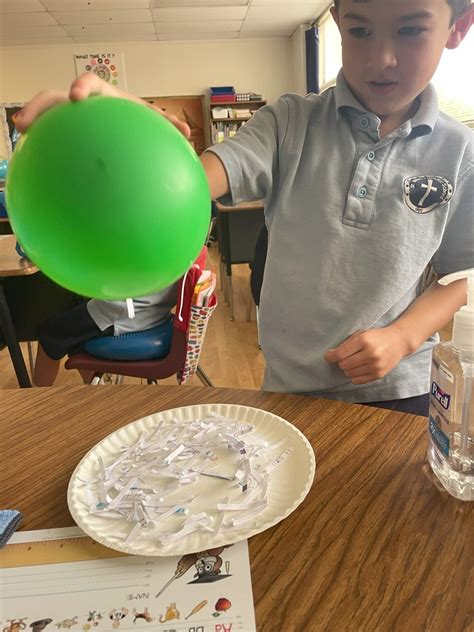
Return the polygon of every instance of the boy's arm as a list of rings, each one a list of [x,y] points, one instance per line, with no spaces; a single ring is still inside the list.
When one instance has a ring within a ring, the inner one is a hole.
[[[206,173],[209,185],[212,200],[218,198],[229,192],[229,183],[227,173],[219,157],[214,153],[210,152],[206,152],[201,155],[201,161]]]
[[[85,73],[75,80],[68,91],[47,90],[36,95],[15,117],[15,125],[19,132],[24,133],[42,113],[58,104],[71,100],[76,101],[85,99],[92,95],[97,95],[117,97],[133,101],[155,110],[172,122],[187,139],[190,135],[190,129],[188,125],[174,116],[168,115],[160,109],[129,93],[116,89],[93,73]],[[227,174],[221,161],[215,154],[207,153],[202,155],[202,163],[207,175],[212,198],[217,198],[227,193],[229,189]]]
[[[415,352],[423,342],[449,322],[457,310],[466,303],[466,280],[461,280],[445,286],[434,283],[395,321],[388,326],[355,333],[336,348],[327,351],[325,355],[326,362],[337,364],[351,380],[353,384],[364,384],[382,378],[396,366],[402,358]]]

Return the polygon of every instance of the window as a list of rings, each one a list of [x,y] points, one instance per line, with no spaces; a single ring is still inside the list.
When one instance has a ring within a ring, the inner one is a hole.
[[[337,27],[328,10],[321,18],[318,23],[320,48],[319,63],[319,80],[321,92],[335,83],[336,77],[342,65],[341,45],[339,32]]]
[[[433,82],[438,94],[440,110],[460,121],[474,127],[474,83],[471,76],[472,72],[472,61],[474,57],[474,32],[472,29],[457,49],[444,51],[440,64],[433,78]]]

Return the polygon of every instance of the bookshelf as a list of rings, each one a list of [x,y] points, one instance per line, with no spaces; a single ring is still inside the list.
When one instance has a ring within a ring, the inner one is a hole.
[[[210,136],[211,144],[215,144],[221,142],[226,138],[232,137],[245,122],[248,121],[259,108],[266,104],[266,100],[247,100],[245,101],[224,101],[216,103],[209,102],[208,106],[210,126]]]

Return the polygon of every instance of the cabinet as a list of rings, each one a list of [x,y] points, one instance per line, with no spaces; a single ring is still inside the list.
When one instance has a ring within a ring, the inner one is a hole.
[[[215,103],[209,103],[210,136],[211,144],[215,144],[221,142],[226,138],[234,136],[238,129],[261,107],[266,104],[266,100],[251,100],[247,101],[234,101]]]

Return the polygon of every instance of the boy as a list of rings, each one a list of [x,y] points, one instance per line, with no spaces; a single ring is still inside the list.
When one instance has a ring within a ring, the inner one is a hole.
[[[264,384],[266,390],[309,394],[426,414],[431,349],[435,341],[433,334],[447,323],[465,299],[465,282],[443,287],[435,285],[423,292],[423,273],[431,262],[438,276],[474,266],[472,224],[472,132],[438,112],[435,94],[429,83],[444,48],[456,48],[469,30],[472,16],[471,3],[458,0],[339,0],[331,12],[341,31],[343,66],[335,87],[318,96],[285,95],[274,105],[260,109],[234,138],[207,151],[202,158],[214,198],[229,194],[233,203],[264,197],[269,235],[268,253],[260,302],[260,335],[267,365]],[[69,95],[46,91],[27,105],[16,123],[22,131],[45,109]],[[90,75],[74,82],[68,98],[85,98],[93,92],[121,95]]]
[[[134,317],[129,316],[126,300],[111,301],[78,299],[72,307],[49,318],[39,325],[38,342],[38,349],[35,364],[33,380],[35,386],[53,386],[60,367],[60,360],[65,356],[82,350],[86,342],[97,337],[119,335],[136,331],[143,331],[163,324],[169,319],[172,309],[176,303],[178,283],[174,284],[154,294],[133,300]],[[93,375],[89,372],[80,372],[84,382],[89,383]]]

